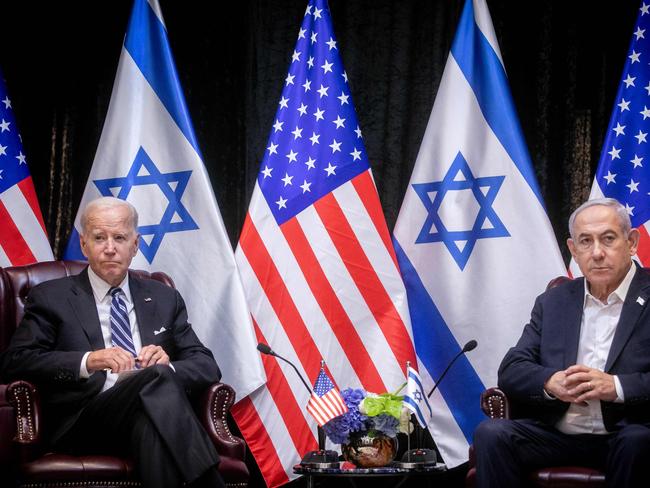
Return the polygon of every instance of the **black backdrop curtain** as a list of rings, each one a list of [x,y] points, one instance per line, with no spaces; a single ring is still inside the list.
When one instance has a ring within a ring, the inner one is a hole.
[[[588,195],[639,4],[636,0],[511,1],[488,0],[516,105],[550,217],[560,243],[566,238],[565,223],[572,208]],[[55,255],[62,256],[99,140],[132,1],[116,0],[109,2],[16,2],[4,6],[0,68],[4,73]],[[238,239],[307,0],[255,0],[231,2],[160,1],[177,67],[206,164],[232,243]],[[389,227],[394,225],[435,96],[462,7],[463,0],[329,0],[338,44],[350,81],[353,98]]]

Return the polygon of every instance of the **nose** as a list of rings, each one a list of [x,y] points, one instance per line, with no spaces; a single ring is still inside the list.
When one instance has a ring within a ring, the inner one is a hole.
[[[113,239],[109,237],[106,241],[104,251],[105,253],[112,254],[115,252],[115,243]]]
[[[592,257],[595,259],[602,259],[604,256],[604,248],[601,243],[597,240],[594,243],[592,251]]]

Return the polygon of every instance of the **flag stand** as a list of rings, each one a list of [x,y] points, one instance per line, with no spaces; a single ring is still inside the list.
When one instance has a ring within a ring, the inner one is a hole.
[[[302,459],[300,465],[304,467],[320,469],[326,468],[339,467],[339,454],[335,451],[325,449],[326,435],[324,430],[319,424],[317,428],[318,438],[318,451],[310,451],[305,454]],[[325,361],[321,358],[321,375],[324,371],[325,365]],[[315,384],[315,389],[317,392],[317,387]]]
[[[318,441],[319,449],[317,450],[307,452],[303,457],[300,463],[301,466],[305,467],[318,469],[339,467],[339,454],[335,451],[325,449],[325,442],[326,436],[322,427],[318,426]]]
[[[435,450],[426,448],[417,447],[413,449],[410,449],[410,440],[411,434],[408,437],[408,449],[403,455],[401,461],[394,461],[392,465],[399,468],[416,470],[437,465],[437,456]],[[422,439],[423,429],[416,420],[415,423],[415,431],[418,445],[422,445]]]
[[[417,416],[412,413],[409,420],[415,427],[414,431],[416,435],[417,442],[417,446],[422,446],[423,442],[423,426],[426,425],[426,419],[422,420],[422,414],[419,405],[425,405],[430,413],[430,408],[421,383],[421,380],[417,372],[411,368],[410,361],[406,361],[407,387],[407,392],[404,398],[404,406],[414,412],[417,412]],[[399,468],[416,470],[435,466],[437,463],[437,456],[435,451],[431,449],[419,447],[412,449],[410,444],[411,434],[408,434],[408,441],[407,450],[403,455],[401,461],[394,461],[392,465]]]

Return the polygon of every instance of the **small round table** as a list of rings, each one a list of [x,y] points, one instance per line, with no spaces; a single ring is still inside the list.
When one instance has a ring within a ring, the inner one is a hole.
[[[358,468],[350,467],[349,463],[345,463],[341,462],[338,467],[320,468],[306,467],[299,464],[293,467],[294,473],[306,476],[308,488],[315,488],[317,479],[331,479],[336,482],[339,479],[345,479],[353,487],[357,487],[357,481],[368,481],[369,479],[388,478],[399,478],[398,483],[391,486],[398,488],[412,478],[421,477],[431,478],[447,471],[446,465],[442,463],[410,469],[390,466],[375,468]]]

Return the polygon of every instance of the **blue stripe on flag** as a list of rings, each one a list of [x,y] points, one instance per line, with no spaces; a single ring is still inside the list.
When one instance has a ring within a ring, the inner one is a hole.
[[[86,260],[86,259],[81,250],[79,239],[79,234],[76,228],[73,227],[64,255],[64,260]]]
[[[409,397],[405,396],[403,400],[403,401],[408,404],[413,408],[409,409],[418,417],[418,423],[422,426],[426,426],[427,423],[425,419],[419,406],[419,404]]]
[[[124,46],[156,93],[171,116],[197,153],[202,159],[191,121],[187,110],[164,26],[146,0],[136,0],[125,40]],[[141,21],[146,18],[146,22]]]
[[[417,350],[418,357],[433,379],[437,379],[452,359],[461,349],[424,286],[410,261],[395,238],[392,238],[406,288],[414,339],[414,343],[419,346]],[[439,389],[453,416],[468,442],[472,442],[474,429],[486,416],[481,412],[479,397],[486,388],[466,357],[462,355],[450,370],[446,379],[440,383]]]
[[[506,72],[498,56],[474,20],[474,11],[472,1],[467,1],[462,15],[451,51],[456,61],[476,96],[482,112],[487,122],[530,187],[544,209],[545,207],[541,192],[535,177],[531,160],[525,145],[524,138],[508,85]]]

